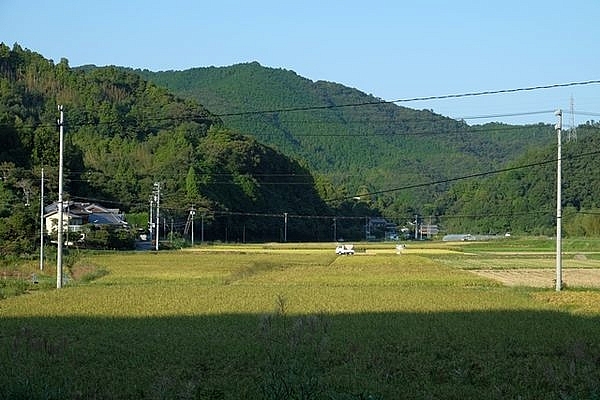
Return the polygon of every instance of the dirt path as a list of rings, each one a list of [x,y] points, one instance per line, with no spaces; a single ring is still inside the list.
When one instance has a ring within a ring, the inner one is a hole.
[[[556,269],[522,269],[500,270],[490,270],[471,270],[476,274],[496,280],[507,286],[553,287],[555,286]],[[596,288],[600,287],[600,270],[596,269],[563,269],[563,284],[567,286],[576,287],[591,287]]]

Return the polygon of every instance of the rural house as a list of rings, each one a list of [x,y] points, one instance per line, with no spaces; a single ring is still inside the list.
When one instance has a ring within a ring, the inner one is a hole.
[[[124,219],[124,214],[117,209],[106,208],[97,204],[68,201],[64,203],[63,212],[63,232],[77,232],[81,231],[84,225],[91,224],[97,226],[107,226],[127,228],[128,224]],[[46,232],[49,234],[56,232],[58,228],[59,213],[58,212],[58,201],[46,206],[44,216]]]

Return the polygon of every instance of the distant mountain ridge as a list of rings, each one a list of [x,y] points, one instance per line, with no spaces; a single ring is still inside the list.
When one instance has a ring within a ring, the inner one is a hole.
[[[155,73],[120,67],[70,67],[64,58],[57,64],[17,45],[11,49],[0,43],[0,165],[1,169],[0,252],[31,251],[36,213],[19,199],[34,195],[41,166],[52,166],[46,177],[50,197],[56,193],[57,138],[56,131],[57,103],[68,109],[65,151],[66,188],[71,198],[81,197],[118,203],[145,224],[148,202],[156,182],[162,183],[161,216],[185,221],[192,205],[199,212],[206,212],[206,230],[214,240],[332,240],[364,237],[367,218],[382,215],[401,225],[412,223],[418,214],[441,226],[444,232],[496,233],[504,231],[551,234],[555,217],[556,133],[553,125],[509,126],[501,123],[471,126],[427,111],[400,107],[336,83],[309,80],[284,69],[265,68],[256,63]],[[566,234],[600,235],[599,134],[600,124],[592,121],[578,127],[578,142],[564,144],[563,218]]]
[[[348,195],[377,192],[424,183],[442,181],[475,172],[497,168],[519,157],[529,149],[542,147],[552,143],[553,129],[547,125],[517,126],[490,124],[472,127],[463,122],[444,117],[427,110],[417,110],[379,101],[376,97],[337,83],[322,81],[314,82],[289,70],[264,67],[255,62],[223,67],[194,68],[182,71],[162,71],[134,70],[141,76],[183,97],[194,99],[220,117],[226,125],[242,133],[253,136],[262,143],[275,147],[287,155],[302,160],[315,172],[327,176],[335,186]],[[424,185],[417,190],[392,191],[369,198],[389,216],[424,212],[423,203],[431,204],[449,185],[440,184],[433,186]]]

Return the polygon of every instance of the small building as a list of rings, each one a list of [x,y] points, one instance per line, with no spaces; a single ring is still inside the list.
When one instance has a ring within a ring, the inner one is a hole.
[[[399,240],[398,232],[398,228],[396,224],[388,221],[382,217],[371,217],[368,219],[368,223],[366,227],[367,235],[367,240]]]
[[[438,225],[430,224],[421,224],[419,230],[420,235],[429,237],[437,235],[439,233],[439,229]]]
[[[84,225],[91,224],[97,226],[108,226],[125,228],[129,228],[124,215],[117,209],[106,208],[97,204],[68,201],[64,203],[63,210],[63,232],[77,232],[81,231]],[[54,233],[58,231],[59,219],[58,202],[55,202],[45,207],[44,211],[45,229],[48,234]]]

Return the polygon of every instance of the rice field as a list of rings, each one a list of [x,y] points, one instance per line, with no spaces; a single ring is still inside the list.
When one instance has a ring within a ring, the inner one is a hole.
[[[422,399],[426,398],[535,399],[600,398],[600,291],[585,284],[556,293],[551,286],[507,286],[500,280],[480,275],[479,270],[543,270],[552,260],[546,249],[519,252],[490,247],[435,243],[409,245],[400,255],[390,245],[357,245],[356,256],[336,256],[331,245],[278,244],[198,247],[190,250],[137,253],[81,253],[68,274],[89,278],[73,279],[61,290],[33,287],[23,295],[0,299],[0,399]],[[584,270],[595,271],[600,263],[588,246],[586,258],[568,256],[568,260],[585,262]],[[567,263],[566,271],[579,265]],[[50,266],[45,273],[51,278],[53,272]]]

